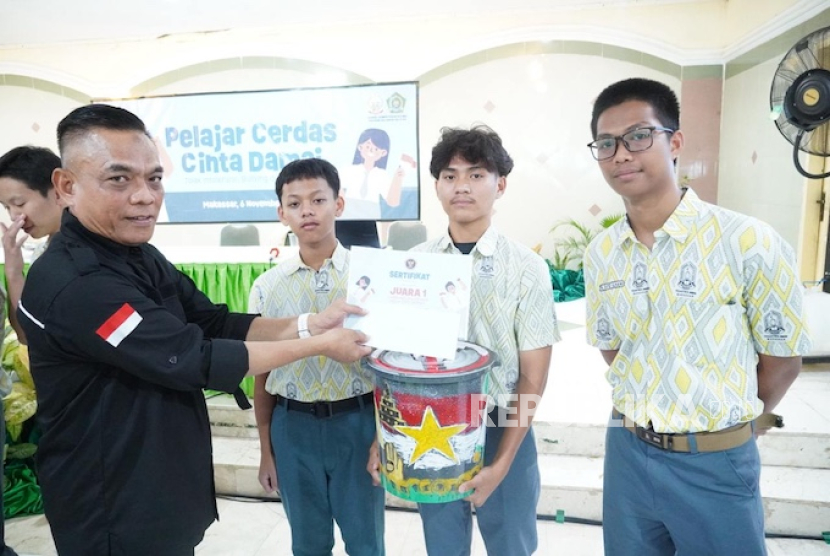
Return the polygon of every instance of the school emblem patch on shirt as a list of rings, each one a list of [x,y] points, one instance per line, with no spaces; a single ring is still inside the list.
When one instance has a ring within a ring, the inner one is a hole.
[[[96,334],[116,348],[128,335],[134,331],[143,318],[130,304],[126,303],[110,317],[97,329]]]
[[[315,273],[314,281],[315,285],[315,292],[320,293],[327,293],[331,291],[333,284],[329,271],[324,268]]]

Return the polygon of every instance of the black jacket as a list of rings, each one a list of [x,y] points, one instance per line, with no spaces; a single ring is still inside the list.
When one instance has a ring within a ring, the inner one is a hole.
[[[60,555],[171,555],[194,548],[217,515],[214,493],[210,427],[202,388],[234,391],[248,369],[248,357],[243,342],[254,316],[230,313],[226,306],[214,304],[152,246],[126,247],[86,230],[70,212],[65,211],[60,232],[29,271],[18,314],[29,343],[31,367],[38,398],[37,422],[43,430],[36,459],[46,514]]]

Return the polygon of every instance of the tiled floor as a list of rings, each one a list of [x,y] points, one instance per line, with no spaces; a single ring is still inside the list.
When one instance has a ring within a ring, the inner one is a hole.
[[[290,556],[290,535],[287,522],[281,504],[274,502],[263,502],[220,499],[218,503],[221,520],[208,529],[204,542],[196,549],[197,556]],[[540,548],[536,555],[599,556],[603,554],[601,528],[596,526],[540,521],[538,525]],[[387,511],[386,532],[387,556],[423,556],[425,552],[419,517],[414,513],[402,511]],[[6,527],[7,542],[22,555],[52,556],[56,554],[44,516],[33,516],[8,520]],[[768,539],[769,556],[830,556],[830,546],[821,541],[782,539]],[[480,537],[475,531],[472,556],[484,556],[486,552]],[[338,539],[333,552],[334,556],[345,556],[343,545]]]

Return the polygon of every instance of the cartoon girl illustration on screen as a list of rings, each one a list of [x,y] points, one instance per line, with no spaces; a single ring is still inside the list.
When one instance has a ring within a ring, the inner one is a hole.
[[[340,171],[341,185],[341,193],[347,202],[343,217],[349,219],[376,220],[381,218],[380,196],[390,207],[400,205],[402,184],[405,176],[405,166],[415,168],[415,161],[410,155],[402,154],[400,163],[391,175],[387,168],[390,145],[390,138],[385,130],[371,128],[363,131],[358,138],[352,164]]]

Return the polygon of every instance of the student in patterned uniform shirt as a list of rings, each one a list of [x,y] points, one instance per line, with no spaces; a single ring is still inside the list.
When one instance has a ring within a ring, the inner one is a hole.
[[[279,489],[292,532],[292,550],[296,556],[329,556],[334,545],[334,521],[340,529],[347,553],[353,556],[382,556],[384,552],[384,490],[375,486],[364,471],[365,455],[375,437],[373,376],[358,363],[344,365],[326,357],[310,357],[275,370],[267,376],[256,376],[254,402],[261,449],[260,482],[268,493]],[[299,254],[263,274],[252,289],[251,310],[273,317],[318,312],[335,300],[346,296],[349,253],[335,238],[335,218],[341,215],[344,206],[337,169],[327,161],[312,158],[294,161],[284,167],[276,181],[280,220],[289,226],[299,241]]]
[[[471,288],[468,340],[496,351],[502,363],[491,377],[488,395],[491,401],[486,438],[484,467],[476,477],[459,487],[461,492],[472,491],[467,499],[447,503],[419,505],[428,553],[433,556],[470,555],[472,536],[471,503],[475,505],[478,525],[490,556],[519,556],[532,554],[537,548],[536,510],[540,492],[540,480],[534,436],[531,427],[533,412],[544,391],[550,362],[551,345],[559,339],[549,272],[544,260],[528,248],[508,239],[492,225],[493,204],[506,191],[506,179],[514,165],[496,132],[481,125],[469,130],[444,128],[440,142],[433,148],[430,171],[435,179],[436,193],[449,219],[448,234],[412,249],[419,251],[468,255],[474,258]],[[370,454],[368,469],[379,482],[379,461],[376,448]]]
[[[591,128],[595,140],[589,145],[607,182],[623,199],[628,217],[600,234],[588,247],[585,260],[588,342],[599,348],[608,365],[614,410],[606,438],[603,523],[606,555],[765,555],[763,506],[759,486],[760,464],[755,438],[774,422],[770,415],[800,371],[802,354],[809,351],[810,342],[804,327],[802,287],[797,276],[794,252],[771,227],[757,220],[701,201],[692,190],[677,186],[676,161],[684,143],[677,98],[667,85],[645,79],[628,79],[605,88],[594,104]]]

